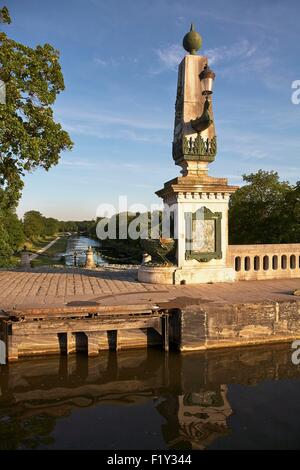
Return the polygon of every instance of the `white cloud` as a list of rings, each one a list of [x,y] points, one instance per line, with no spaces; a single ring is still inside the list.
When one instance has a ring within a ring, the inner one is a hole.
[[[101,113],[87,111],[75,109],[59,109],[55,112],[59,117],[68,121],[68,123],[72,122],[74,124],[81,124],[81,125],[94,123],[112,126],[112,125],[138,129],[153,130],[170,130],[172,126],[172,122],[168,123],[158,119],[154,119],[149,116],[134,116],[118,114],[114,114],[106,110],[102,109]]]
[[[218,74],[224,77],[229,77],[240,75],[247,75],[254,72],[257,74],[257,78],[261,80],[269,87],[274,86],[274,75],[276,78],[276,84],[280,83],[278,78],[272,69],[273,60],[272,59],[272,44],[265,44],[253,43],[246,39],[244,39],[229,46],[222,46],[218,48],[209,49],[203,52],[208,58],[210,65],[214,65],[215,64],[219,66]]]
[[[182,59],[184,55],[183,47],[177,44],[173,44],[163,49],[159,49],[155,51],[158,57],[162,67],[162,69],[175,69],[178,65]],[[161,71],[160,69],[157,73]]]
[[[234,70],[237,73],[243,73],[253,70],[258,71],[266,68],[272,63],[271,59],[266,53],[266,49],[253,43],[246,39],[241,40],[228,46],[223,46],[204,50],[203,55],[208,57],[209,65],[222,64],[221,74],[225,76]],[[184,57],[183,47],[177,44],[173,44],[166,47],[155,51],[161,65],[155,70],[151,72],[157,74],[167,70],[176,70],[178,65]]]
[[[286,153],[293,154],[300,146],[300,138],[295,138],[288,141],[279,134],[277,136],[264,132],[259,132],[243,131],[237,128],[223,128],[219,134],[220,150],[225,153],[238,156],[239,160],[246,162],[252,161],[261,162],[260,165],[265,167],[272,164],[276,170],[282,159],[282,155]]]
[[[243,60],[248,59],[254,55],[257,50],[256,46],[252,45],[246,38],[240,41],[229,46],[224,46],[216,48],[208,49],[204,51],[204,55],[207,56],[211,65],[213,64],[240,58]]]
[[[58,108],[55,113],[64,128],[72,135],[80,135],[105,140],[119,140],[157,144],[165,146],[170,146],[171,138],[172,121],[168,122],[155,117],[157,113],[146,115],[123,114],[113,113],[102,109],[100,113],[74,107],[68,108]]]
[[[100,57],[95,57],[93,60],[96,65],[102,67],[106,67],[111,66],[116,67],[120,65],[120,61],[115,59],[115,58],[104,59]]]
[[[88,156],[86,159],[75,158],[71,156],[64,156],[60,162],[60,168],[62,167],[69,172],[71,167],[73,170],[77,167],[80,170],[92,170],[89,174],[93,174],[97,171],[104,170],[108,172],[110,171],[114,173],[118,172],[119,173],[129,172],[132,173],[144,174],[146,170],[148,174],[161,174],[162,171],[166,171],[170,168],[158,167],[153,167],[150,161],[148,164],[144,162],[142,163],[126,162],[122,161],[108,160],[103,159],[102,157],[97,161],[90,160]],[[148,187],[153,187],[148,183],[144,184]],[[143,181],[142,183],[138,182],[137,185],[144,185]]]
[[[153,123],[154,128],[149,124],[148,128],[146,123],[144,127],[139,121],[135,123],[129,120],[124,119],[124,121],[116,119],[116,125],[112,125],[110,120],[102,119],[101,115],[97,120],[97,115],[91,114],[78,113],[68,117],[65,116],[60,118],[63,128],[72,135],[80,135],[90,137],[94,137],[101,140],[121,140],[139,142],[147,142],[153,144],[170,145],[170,140],[165,138],[165,134],[162,135],[158,130],[164,130],[165,127],[161,128]],[[171,128],[165,128],[169,130]]]
[[[105,67],[109,64],[108,63],[107,61],[100,58],[94,58],[94,62],[98,65]]]

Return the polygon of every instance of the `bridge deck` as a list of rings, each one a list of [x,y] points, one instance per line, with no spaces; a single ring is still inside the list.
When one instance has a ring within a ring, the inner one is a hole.
[[[292,294],[294,290],[300,287],[300,279],[290,279],[258,281],[242,281],[231,284],[227,283],[187,285],[154,285],[137,282],[136,271],[132,270],[103,268],[94,270],[60,268],[62,269],[37,268],[29,271],[13,270],[0,270],[0,310],[29,312],[38,309],[44,313],[50,315],[56,312],[81,312],[88,309],[90,313],[95,308],[98,312],[101,308],[115,310],[142,309],[147,309],[157,304],[162,307],[179,308],[190,304],[213,303],[245,303],[296,300]]]

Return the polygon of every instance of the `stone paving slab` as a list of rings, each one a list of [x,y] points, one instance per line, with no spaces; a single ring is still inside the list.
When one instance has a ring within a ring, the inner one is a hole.
[[[137,282],[137,272],[133,269],[118,269],[100,268],[93,270],[74,268],[44,268],[40,267],[25,271],[19,270],[0,270],[0,309],[5,310],[33,308],[44,308],[65,306],[72,302],[82,303],[87,302],[95,302],[100,306],[127,305],[135,305],[140,304],[147,305],[162,304],[167,303],[178,307],[183,304],[204,303],[212,302],[219,303],[241,303],[271,301],[292,301],[300,298],[292,295],[293,291],[300,287],[300,279],[292,279],[257,281],[242,281],[235,283],[198,284],[194,285],[156,285]]]

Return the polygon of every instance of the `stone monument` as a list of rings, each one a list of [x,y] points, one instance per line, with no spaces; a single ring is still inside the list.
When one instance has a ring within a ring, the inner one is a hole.
[[[87,251],[86,252],[86,258],[85,267],[88,268],[95,268],[96,266],[94,259],[94,254],[93,250],[91,246],[89,246]]]
[[[173,264],[157,265],[151,262],[144,264],[139,268],[138,279],[143,282],[168,284],[221,282],[234,281],[235,273],[233,266],[229,264],[227,259],[228,237],[228,208],[230,195],[237,190],[238,186],[229,186],[226,178],[216,178],[208,175],[208,165],[214,161],[217,153],[217,142],[212,107],[212,90],[215,73],[209,68],[207,58],[196,54],[203,41],[192,24],[190,32],[186,34],[183,40],[183,46],[188,53],[179,65],[173,143],[173,158],[176,165],[180,166],[182,175],[165,183],[163,188],[155,193],[164,201],[165,213],[172,212],[174,220],[174,232],[172,236],[177,241],[176,260]]]

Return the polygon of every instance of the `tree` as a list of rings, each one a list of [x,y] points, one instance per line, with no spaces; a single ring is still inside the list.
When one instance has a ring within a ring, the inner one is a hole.
[[[28,237],[32,241],[38,238],[42,235],[44,234],[44,218],[40,212],[32,210],[33,211],[29,211],[24,214],[23,222],[24,232],[27,238]]]
[[[286,182],[281,182],[277,172],[259,170],[256,174],[243,175],[243,179],[247,184],[240,188],[231,196],[229,210],[229,237],[230,243],[237,244],[283,243],[290,242],[289,228],[287,225],[287,219],[290,223],[294,217],[293,213],[294,209],[292,199],[298,194],[299,199],[299,189],[293,194],[294,188]]]
[[[284,228],[284,232],[282,235],[282,242],[291,243],[300,243],[300,182],[299,180],[293,188],[286,194],[284,207],[282,211],[281,221]]]
[[[44,218],[44,234],[48,236],[51,236],[55,234],[59,231],[59,221],[53,218]]]
[[[9,38],[4,32],[0,32],[0,79],[6,83],[6,104],[0,104],[0,187],[5,188],[10,202],[18,200],[23,186],[22,177],[26,171],[31,171],[38,167],[48,170],[59,161],[60,153],[64,150],[69,150],[73,145],[67,132],[63,130],[60,124],[54,121],[52,107],[57,95],[64,89],[64,82],[59,61],[59,52],[49,44],[39,45],[34,48],[28,47]],[[0,22],[10,23],[9,11],[4,7],[0,12]]]
[[[22,245],[24,241],[24,236],[22,222],[17,218],[15,206],[8,207],[6,199],[7,195],[4,191],[0,189],[0,267],[10,266],[12,262],[11,258],[14,252],[19,250]]]
[[[77,223],[74,221],[59,221],[59,231],[64,232],[77,232],[78,230]]]
[[[25,239],[22,222],[18,218],[15,209],[6,209],[0,212],[0,220],[2,225],[6,231],[8,238],[8,242],[11,248],[14,252],[19,250],[23,246]]]
[[[9,243],[9,237],[7,232],[5,228],[0,221],[0,267],[4,267],[8,265],[11,257],[13,253],[13,249],[11,247]]]

